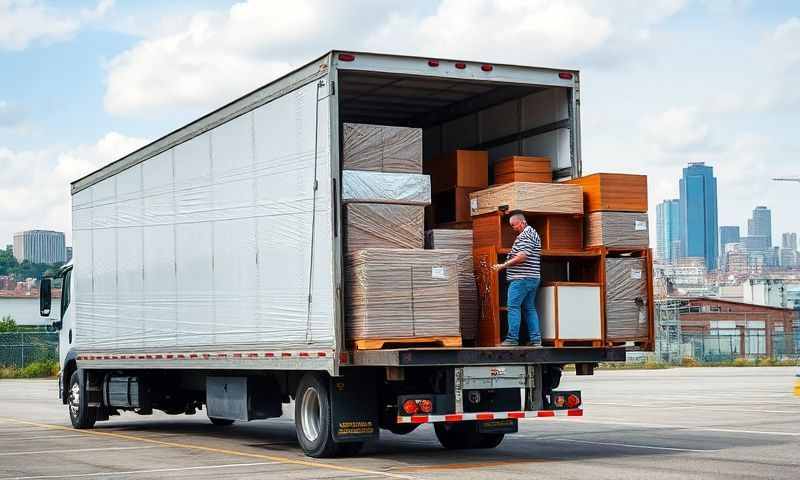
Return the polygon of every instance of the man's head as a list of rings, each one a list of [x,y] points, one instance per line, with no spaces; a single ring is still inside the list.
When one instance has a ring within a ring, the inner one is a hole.
[[[510,217],[509,221],[511,226],[513,230],[519,234],[524,230],[527,225],[526,217],[521,213],[515,213]]]

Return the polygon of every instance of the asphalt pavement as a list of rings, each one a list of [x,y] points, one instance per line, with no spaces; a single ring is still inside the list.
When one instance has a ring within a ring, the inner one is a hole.
[[[561,389],[582,389],[586,416],[521,420],[519,434],[509,435],[496,450],[447,451],[440,447],[430,426],[424,426],[409,435],[398,436],[382,431],[380,441],[371,444],[356,458],[318,460],[305,457],[297,444],[291,417],[214,428],[203,415],[187,416],[139,416],[130,412],[83,432],[70,428],[66,408],[57,400],[56,385],[53,380],[0,380],[0,480],[18,479],[179,478],[262,478],[267,479],[376,478],[433,479],[441,478],[520,479],[754,479],[800,479],[800,398],[792,395],[795,368],[764,367],[760,368],[680,368],[661,370],[598,371],[592,377],[577,377],[568,372]]]

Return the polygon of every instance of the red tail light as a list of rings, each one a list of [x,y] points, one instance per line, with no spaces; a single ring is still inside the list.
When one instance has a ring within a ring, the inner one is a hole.
[[[573,409],[571,408],[575,408],[579,406],[581,402],[580,398],[576,395],[574,394],[570,394],[567,398],[566,403],[568,408]]]
[[[413,415],[419,411],[419,408],[416,401],[409,399],[404,402],[402,407],[404,412],[409,415]]]
[[[340,53],[337,58],[341,61],[350,62],[355,60],[355,56],[351,54],[344,53]]]
[[[466,68],[466,64],[464,63],[458,62],[460,63],[455,63],[455,68],[460,69],[464,69]]]
[[[424,413],[431,413],[433,409],[433,405],[431,400],[426,399],[418,401],[418,404],[420,411]]]
[[[493,66],[491,65],[485,64],[481,66],[481,70],[485,72],[489,72],[493,70]]]
[[[440,61],[431,59],[431,60],[428,61],[428,65],[431,67],[437,67],[439,66],[439,62]]]
[[[573,79],[573,74],[569,72],[560,72],[559,74],[559,78],[562,79],[569,80]]]

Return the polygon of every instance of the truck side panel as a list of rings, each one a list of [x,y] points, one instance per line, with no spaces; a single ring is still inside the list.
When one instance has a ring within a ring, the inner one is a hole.
[[[80,351],[123,351],[142,348],[165,351],[175,351],[252,346],[261,349],[334,348],[334,303],[331,202],[330,107],[326,88],[313,81],[303,86],[75,193],[73,200],[73,228],[75,241],[76,309],[75,344]]]

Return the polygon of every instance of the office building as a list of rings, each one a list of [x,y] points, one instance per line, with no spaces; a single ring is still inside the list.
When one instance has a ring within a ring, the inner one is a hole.
[[[680,232],[680,214],[679,210],[680,204],[679,200],[675,199],[666,200],[657,205],[656,212],[656,233],[657,237],[656,246],[656,252],[659,260],[666,263],[673,263],[679,258]]]
[[[717,270],[718,250],[717,180],[713,175],[713,168],[701,163],[691,163],[683,169],[683,175],[679,183],[680,197],[681,257],[703,257],[708,271]]]
[[[772,247],[771,213],[771,212],[766,206],[757,206],[752,213],[752,218],[748,220],[748,236],[765,236],[767,239],[767,248]]]
[[[65,261],[66,252],[65,245],[65,237],[63,232],[48,231],[42,230],[33,230],[15,233],[13,239],[13,253],[18,262],[28,261],[32,263],[38,263],[51,264]]]
[[[73,247],[66,247],[65,252],[66,252],[65,256],[66,258],[65,262],[69,262],[72,258],[73,254]]]
[[[792,232],[782,233],[782,248],[795,251],[797,250],[797,233]]]
[[[720,253],[725,251],[725,245],[731,243],[740,243],[740,230],[739,226],[719,226],[719,238],[720,242],[719,249]]]

